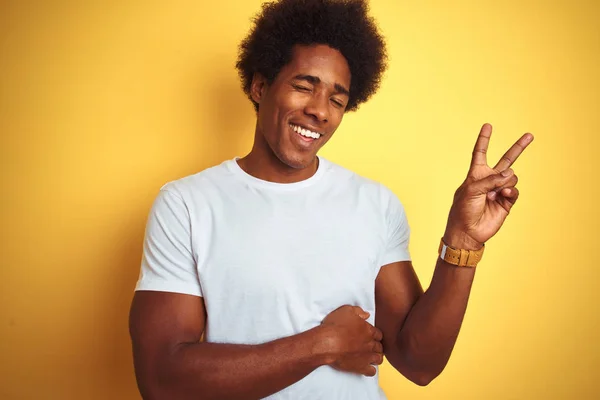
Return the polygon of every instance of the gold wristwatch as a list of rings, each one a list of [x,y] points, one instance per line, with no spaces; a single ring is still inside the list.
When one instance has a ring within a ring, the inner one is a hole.
[[[481,249],[474,251],[475,250],[455,249],[448,246],[444,243],[442,237],[438,251],[440,258],[450,264],[462,267],[475,267],[481,259],[484,251],[485,243]]]

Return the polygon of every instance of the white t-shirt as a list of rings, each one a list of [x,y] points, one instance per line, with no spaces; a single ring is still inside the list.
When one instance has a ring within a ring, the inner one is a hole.
[[[164,185],[157,196],[147,222],[141,271],[136,289],[183,293],[204,297],[207,314],[205,338],[209,342],[241,344],[258,344],[297,334],[319,325],[330,312],[343,305],[357,305],[370,313],[369,323],[373,324],[375,317],[374,282],[381,266],[394,262],[409,260],[409,228],[403,207],[397,197],[384,186],[319,157],[319,168],[313,176],[297,183],[281,184],[257,179],[241,169],[235,159]],[[368,377],[339,371],[322,365],[305,378],[266,399],[320,400],[380,400],[386,398],[378,383],[378,376]]]

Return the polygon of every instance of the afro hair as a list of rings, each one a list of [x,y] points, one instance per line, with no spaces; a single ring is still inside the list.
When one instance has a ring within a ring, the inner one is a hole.
[[[365,0],[280,0],[263,4],[262,9],[254,18],[254,24],[247,37],[241,42],[236,66],[242,82],[242,88],[258,111],[258,105],[250,96],[251,82],[255,73],[261,73],[271,84],[282,68],[291,61],[293,46],[298,45],[324,44],[341,52],[347,60],[351,74],[350,97],[345,111],[355,111],[360,104],[368,100],[379,87],[383,73],[387,66],[387,57],[384,38],[379,31],[374,19],[368,15],[368,6]]]

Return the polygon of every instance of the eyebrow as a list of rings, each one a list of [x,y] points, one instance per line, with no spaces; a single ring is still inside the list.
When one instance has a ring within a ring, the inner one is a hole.
[[[307,81],[308,82],[314,85],[321,83],[321,79],[318,76],[300,74],[294,77],[294,79]],[[343,86],[341,84],[335,83],[334,86],[336,93],[344,94],[349,97],[350,94],[348,89],[347,89]]]

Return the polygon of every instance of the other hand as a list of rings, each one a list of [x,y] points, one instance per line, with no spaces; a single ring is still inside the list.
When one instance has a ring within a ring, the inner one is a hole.
[[[322,322],[321,326],[331,331],[331,346],[329,350],[333,356],[334,360],[330,366],[338,370],[360,374],[367,376],[373,376],[377,373],[374,365],[380,365],[383,361],[382,332],[365,320],[369,317],[369,313],[356,306],[344,305],[328,314]]]

